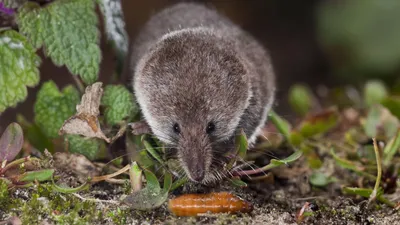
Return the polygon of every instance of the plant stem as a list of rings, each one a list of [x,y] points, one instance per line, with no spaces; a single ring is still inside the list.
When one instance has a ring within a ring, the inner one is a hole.
[[[73,78],[77,86],[79,91],[82,93],[84,93],[85,89],[83,84],[81,80],[79,79],[77,75],[72,75]]]
[[[377,177],[375,183],[374,189],[369,198],[368,204],[374,200],[376,199],[378,191],[380,184],[380,182],[382,174],[382,169],[380,153],[379,148],[378,146],[375,138],[373,138],[374,152],[375,152],[377,167]]]

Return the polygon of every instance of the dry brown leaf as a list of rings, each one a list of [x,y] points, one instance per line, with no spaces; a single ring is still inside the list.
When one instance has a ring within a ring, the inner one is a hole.
[[[87,177],[92,177],[99,176],[101,172],[101,168],[95,165],[89,160],[84,156],[79,154],[73,154],[61,152],[58,152],[54,154],[54,164],[56,168],[62,171],[72,172],[73,174],[77,175],[81,182],[85,182],[87,179]]]
[[[110,143],[110,139],[105,136],[100,127],[98,119],[99,113],[100,115],[99,109],[101,98],[103,94],[102,82],[97,82],[92,85],[87,87],[83,96],[82,95],[81,103],[76,106],[77,113],[65,121],[59,132],[60,135],[65,134],[76,134],[81,135],[86,137],[97,138],[103,139],[109,143]]]

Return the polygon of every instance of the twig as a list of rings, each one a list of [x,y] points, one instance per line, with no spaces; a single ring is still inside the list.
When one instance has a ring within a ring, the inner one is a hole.
[[[93,177],[91,181],[93,183],[105,180],[109,180],[114,177],[119,175],[130,169],[130,165],[129,164],[125,166],[125,167],[114,173],[106,175]]]
[[[83,93],[85,92],[85,89],[83,84],[80,79],[79,79],[77,75],[72,75],[73,78],[80,92]]]
[[[82,200],[83,201],[90,201],[99,203],[103,203],[116,204],[116,205],[120,204],[120,202],[112,200],[107,200],[97,199],[93,199],[85,198],[80,195],[76,193],[72,193],[74,196]]]

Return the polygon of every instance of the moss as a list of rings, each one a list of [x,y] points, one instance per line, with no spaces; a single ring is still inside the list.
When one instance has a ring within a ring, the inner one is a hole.
[[[18,212],[16,213],[21,219],[24,224],[37,224],[45,219],[56,222],[56,224],[92,224],[102,219],[102,213],[97,210],[96,206],[93,202],[83,201],[72,195],[66,195],[59,193],[53,192],[51,186],[52,185],[40,185],[32,194],[27,203],[26,201],[20,209],[14,209]]]
[[[1,215],[6,214],[9,208],[9,207],[11,200],[10,198],[7,184],[2,180],[0,180],[0,220],[2,219],[1,216]]]
[[[107,217],[111,218],[114,224],[120,225],[121,224],[125,224],[127,223],[127,219],[129,215],[129,210],[123,210],[118,207],[118,208],[108,213]]]

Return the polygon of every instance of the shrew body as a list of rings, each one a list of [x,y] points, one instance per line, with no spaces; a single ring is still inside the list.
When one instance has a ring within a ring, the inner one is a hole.
[[[132,66],[134,75],[133,82],[135,95],[145,120],[154,135],[170,146],[173,150],[186,174],[192,181],[203,183],[218,180],[221,169],[225,161],[222,155],[227,152],[234,149],[234,137],[242,128],[249,139],[249,143],[253,144],[266,121],[267,115],[274,101],[275,83],[275,78],[269,55],[266,51],[254,38],[217,12],[202,5],[190,3],[181,3],[165,9],[153,16],[145,25],[133,45]]]

